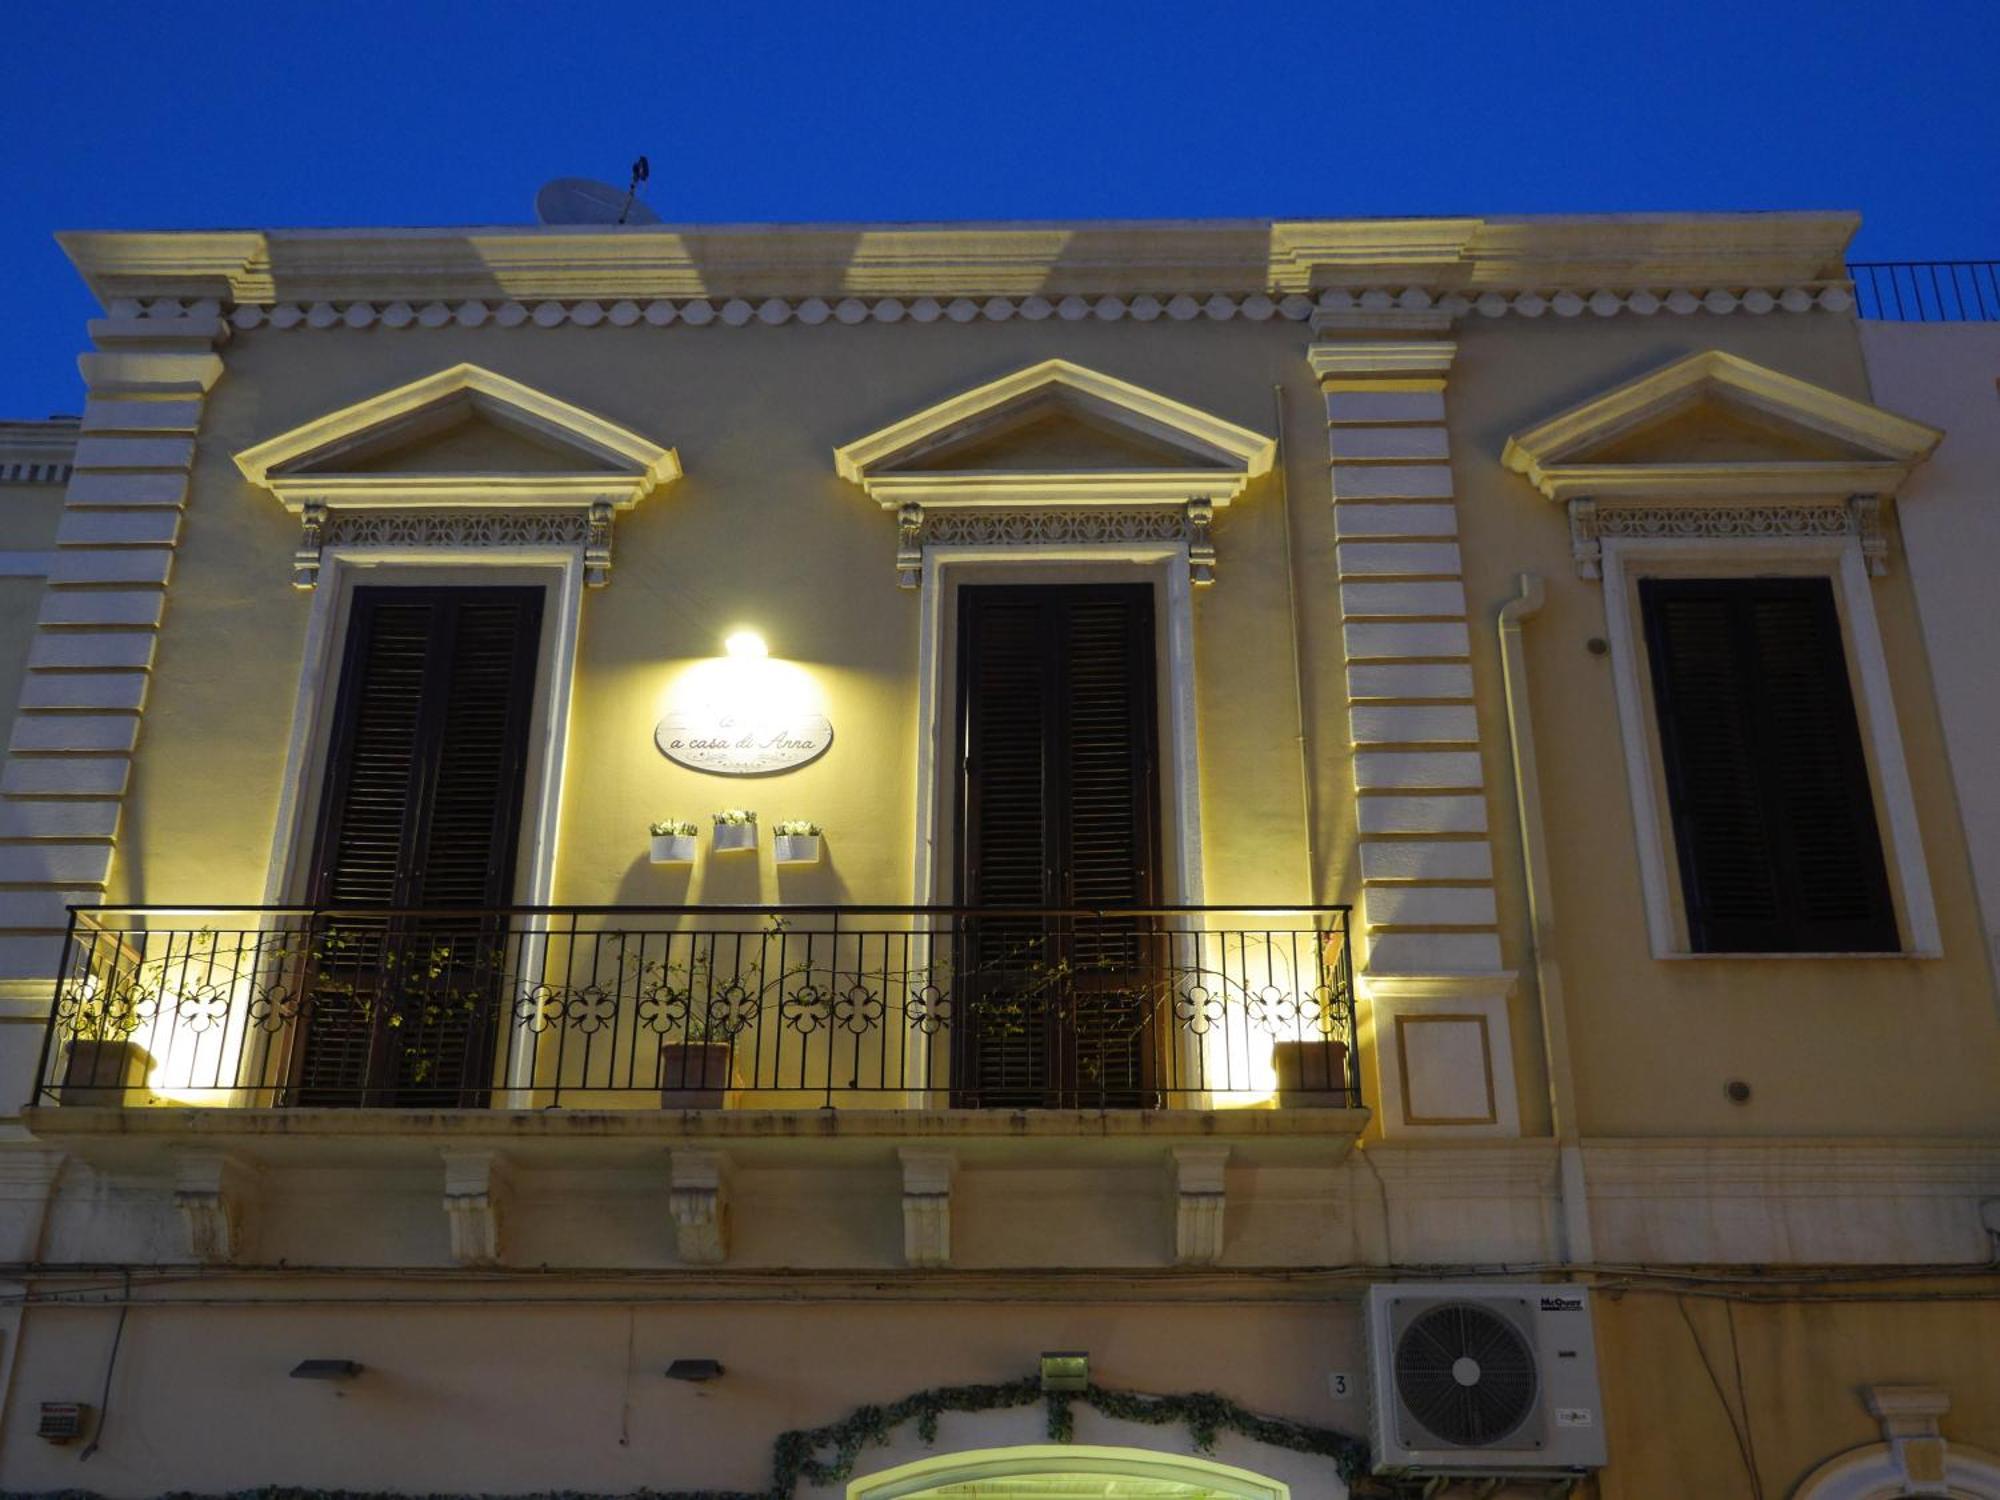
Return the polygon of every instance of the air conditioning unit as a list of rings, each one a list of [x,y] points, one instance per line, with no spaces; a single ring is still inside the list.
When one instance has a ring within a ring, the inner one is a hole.
[[[1368,1300],[1374,1466],[1377,1472],[1445,1472],[1495,1474],[1572,1473],[1605,1465],[1606,1449],[1588,1292],[1574,1285],[1410,1283],[1373,1285]]]

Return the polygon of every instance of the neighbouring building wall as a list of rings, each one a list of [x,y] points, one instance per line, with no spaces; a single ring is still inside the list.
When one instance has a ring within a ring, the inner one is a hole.
[[[1870,321],[1860,328],[1875,400],[1887,408],[1945,428],[1945,438],[1927,466],[1912,479],[1898,503],[1898,527],[1911,573],[1942,727],[1980,899],[1984,944],[2000,963],[2000,749],[2000,696],[1994,693],[1996,631],[1992,583],[2000,564],[2000,325],[1985,323],[1908,324]]]
[[[1654,958],[1649,948],[1626,763],[1609,659],[1589,646],[1607,636],[1605,582],[1579,577],[1566,511],[1498,461],[1506,436],[1696,349],[1719,348],[1863,400],[1868,392],[1853,319],[1829,317],[1777,323],[1724,318],[1667,325],[1640,319],[1505,326],[1463,322],[1451,406],[1477,679],[1489,699],[1501,694],[1494,619],[1525,571],[1545,580],[1548,604],[1524,629],[1531,706],[1540,754],[1553,895],[1553,945],[1566,977],[1581,1126],[1587,1137],[1990,1133],[2000,1122],[2000,1031],[1991,1024],[1991,989],[1964,867],[1965,843],[1955,810],[1912,598],[1923,582],[1893,548],[1886,576],[1871,579],[1943,942],[1941,958]],[[1509,878],[1502,886],[1503,931],[1520,935],[1519,840],[1508,790],[1494,795],[1495,852]],[[1489,786],[1511,787],[1502,709],[1483,745]],[[1751,1083],[1751,1102],[1737,1106],[1723,1092],[1730,1078]],[[1883,1098],[1884,1114],[1857,1115],[1855,1099]]]
[[[28,657],[62,509],[63,485],[58,482],[10,483],[0,479],[0,733],[10,734],[27,674]]]

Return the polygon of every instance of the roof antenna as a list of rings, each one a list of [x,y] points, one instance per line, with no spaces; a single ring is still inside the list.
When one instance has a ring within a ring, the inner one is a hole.
[[[624,204],[619,214],[618,223],[622,225],[626,222],[639,186],[650,179],[650,167],[648,158],[642,154],[632,164],[630,178]]]

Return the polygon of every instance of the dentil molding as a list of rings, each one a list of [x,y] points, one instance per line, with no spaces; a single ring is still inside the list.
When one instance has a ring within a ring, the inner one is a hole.
[[[1435,294],[1418,286],[1286,295],[1211,293],[989,297],[809,297],[537,300],[492,299],[242,303],[228,309],[228,322],[238,332],[440,328],[594,328],[820,325],[1067,321],[1309,321],[1316,313],[1433,311],[1448,317],[1545,317],[1763,314],[1852,311],[1855,299],[1846,284],[1738,288],[1566,288]],[[131,318],[181,317],[210,303],[186,304],[172,298],[114,303],[115,315]]]

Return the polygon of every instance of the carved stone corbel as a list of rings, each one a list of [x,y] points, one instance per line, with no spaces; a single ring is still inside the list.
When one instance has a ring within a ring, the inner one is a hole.
[[[1229,1152],[1228,1146],[1186,1145],[1172,1148],[1176,1203],[1175,1226],[1175,1262],[1184,1265],[1211,1265],[1221,1257],[1224,1241],[1226,1197],[1225,1170]]]
[[[449,1226],[452,1258],[458,1265],[471,1267],[495,1265],[501,1260],[503,1219],[511,1184],[505,1159],[493,1151],[443,1151],[445,1175],[444,1208]]]
[[[1579,577],[1586,579],[1601,578],[1602,549],[1596,503],[1588,499],[1571,499],[1568,504],[1573,556]]]
[[[293,569],[293,586],[302,590],[311,590],[316,586],[321,566],[328,510],[323,502],[306,502],[301,511],[302,531],[300,543],[294,554]]]
[[[728,1202],[727,1162],[722,1153],[713,1150],[683,1149],[670,1151],[671,1171],[670,1210],[675,1226],[677,1254],[682,1262],[693,1264],[719,1264],[727,1258]]]
[[[205,1264],[227,1264],[243,1254],[246,1204],[255,1180],[249,1169],[224,1153],[209,1151],[184,1151],[174,1154],[174,1203],[182,1218],[188,1259]]]
[[[1887,574],[1888,543],[1883,524],[1883,505],[1880,497],[1875,495],[1858,495],[1848,498],[1849,526],[1857,538],[1870,575],[1880,577]]]
[[[1193,497],[1186,503],[1184,523],[1191,583],[1196,586],[1206,586],[1213,583],[1216,552],[1209,534],[1214,512],[1212,502],[1208,497]]]
[[[583,554],[584,577],[587,588],[601,588],[607,584],[611,563],[614,505],[608,500],[592,501],[589,511],[587,534]]]
[[[903,1177],[904,1253],[908,1266],[934,1268],[949,1265],[951,1252],[950,1221],[951,1192],[956,1163],[954,1154],[948,1151],[908,1147],[899,1148]]]
[[[898,509],[898,547],[896,557],[899,586],[905,589],[914,589],[920,586],[923,560],[922,542],[924,519],[922,506],[914,502],[905,502]]]

